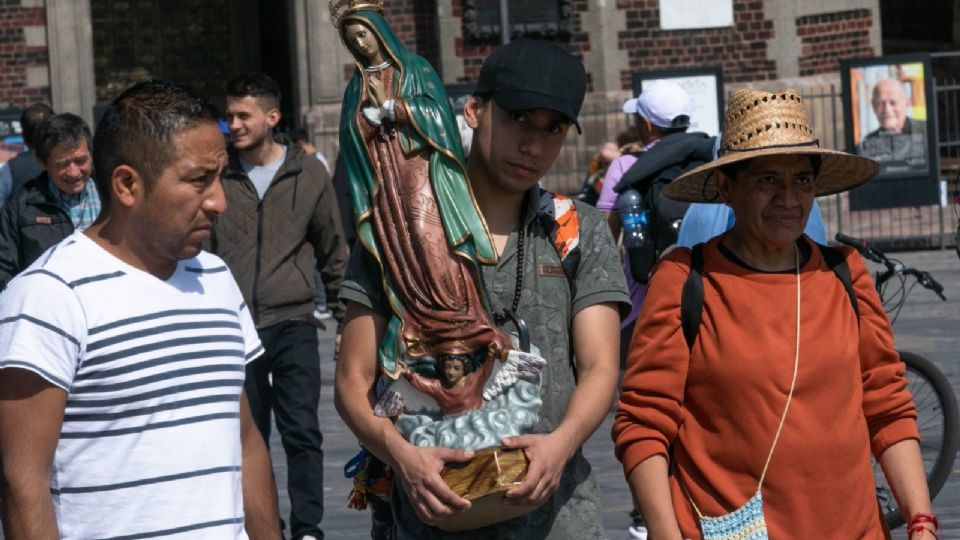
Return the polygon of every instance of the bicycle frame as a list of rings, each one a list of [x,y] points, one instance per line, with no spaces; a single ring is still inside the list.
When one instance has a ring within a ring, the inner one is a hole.
[[[938,419],[942,422],[942,438],[932,447],[935,452],[931,468],[926,472],[931,501],[943,486],[950,472],[956,456],[958,441],[957,433],[960,415],[955,395],[947,378],[932,362],[916,354],[905,351],[898,351],[906,369],[905,378],[911,385],[909,373],[914,373],[914,381],[929,388],[929,392],[934,398],[932,403],[929,396],[925,396],[917,406],[919,429],[921,417],[932,418],[935,426]],[[916,283],[932,291],[944,301],[943,287],[927,272],[905,266],[898,261],[890,259],[880,251],[871,248],[868,242],[837,233],[836,240],[856,248],[863,257],[886,267],[874,273],[876,290],[887,313],[893,313],[891,324],[895,322],[913,286],[906,287],[906,277],[911,276],[916,279]],[[888,525],[891,529],[901,526],[904,522],[890,490],[881,474],[878,478],[877,494]],[[900,278],[901,288],[888,298],[884,298],[885,284],[895,277]]]

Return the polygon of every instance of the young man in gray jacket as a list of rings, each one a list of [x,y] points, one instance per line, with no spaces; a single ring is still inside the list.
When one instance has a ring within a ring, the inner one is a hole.
[[[275,142],[272,131],[280,119],[279,105],[280,91],[275,81],[265,74],[248,74],[227,82],[227,118],[233,141],[229,164],[222,180],[229,208],[220,216],[210,245],[212,251],[224,259],[238,282],[266,351],[262,357],[248,365],[245,386],[254,419],[265,440],[269,441],[272,408],[288,462],[288,489],[291,500],[290,528],[293,540],[322,539],[323,490],[322,441],[317,412],[321,385],[317,334],[313,324],[315,270],[319,271],[325,286],[328,304],[339,325],[345,311],[337,296],[348,257],[332,181],[320,162],[294,146]]]

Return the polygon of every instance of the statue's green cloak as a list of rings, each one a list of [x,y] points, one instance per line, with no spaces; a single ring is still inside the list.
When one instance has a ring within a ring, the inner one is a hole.
[[[383,53],[393,61],[396,68],[393,83],[393,98],[401,101],[409,113],[411,124],[396,125],[397,136],[404,151],[410,153],[430,147],[429,174],[448,243],[459,255],[472,262],[484,305],[489,311],[489,304],[477,264],[495,264],[497,254],[466,177],[465,162],[458,127],[443,85],[432,66],[423,58],[408,51],[398,39],[383,16],[374,11],[360,10],[340,20],[340,29],[350,20],[362,22],[377,35]],[[342,105],[340,131],[341,155],[349,183],[358,236],[363,246],[379,261],[384,281],[384,290],[393,312],[386,335],[380,345],[379,358],[384,372],[395,379],[399,374],[397,361],[402,351],[400,340],[404,306],[390,285],[391,280],[382,260],[371,219],[372,204],[379,183],[359,128],[357,112],[363,95],[362,65],[358,63],[358,68],[349,82],[345,91]]]

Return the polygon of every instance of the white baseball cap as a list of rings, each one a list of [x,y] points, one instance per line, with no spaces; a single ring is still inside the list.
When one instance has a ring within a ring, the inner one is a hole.
[[[663,128],[688,127],[692,106],[688,95],[683,88],[676,84],[667,80],[644,81],[640,96],[626,101],[623,106],[624,113],[635,114],[648,119],[654,125]],[[680,116],[686,116],[688,121],[675,125],[674,120]]]

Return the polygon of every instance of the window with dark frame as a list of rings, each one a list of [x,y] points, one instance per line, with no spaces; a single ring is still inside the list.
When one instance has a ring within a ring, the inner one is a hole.
[[[572,0],[525,0],[521,2],[509,2],[509,19],[512,37],[557,38],[571,35],[573,4]],[[500,21],[499,0],[465,0],[463,22],[466,36],[470,39],[486,41],[500,37],[501,30]]]

